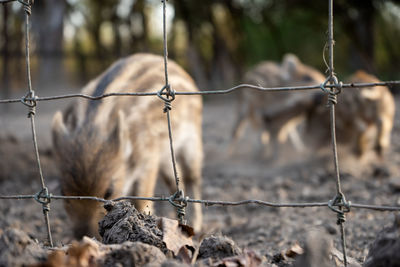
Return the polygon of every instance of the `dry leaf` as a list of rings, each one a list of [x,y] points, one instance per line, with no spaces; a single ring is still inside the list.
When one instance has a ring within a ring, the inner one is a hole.
[[[185,231],[187,230],[182,231],[182,229],[179,225],[178,221],[166,218],[162,217],[164,218],[160,218],[160,222],[161,228],[163,232],[163,240],[165,243],[168,249],[172,251],[177,256],[181,248],[186,246],[193,247],[193,242],[191,236],[189,236],[190,232]]]
[[[183,224],[179,224],[180,229],[181,227],[182,232],[186,234],[189,237],[193,237],[195,234],[194,230],[191,226]]]
[[[285,255],[290,258],[294,258],[299,255],[303,254],[304,252],[303,248],[301,248],[299,244],[295,243],[297,244],[295,244],[285,252]]]
[[[183,246],[179,251],[176,257],[176,258],[185,263],[189,265],[191,264],[193,255],[193,252],[190,250],[185,246]]]

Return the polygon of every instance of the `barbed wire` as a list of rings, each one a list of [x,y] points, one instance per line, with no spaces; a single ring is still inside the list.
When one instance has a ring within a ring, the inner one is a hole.
[[[29,43],[29,18],[31,14],[31,6],[34,0],[0,0],[0,4],[17,1],[23,5],[25,13],[25,55],[28,89],[28,93],[20,99],[6,99],[0,100],[0,104],[15,103],[21,102],[29,108],[28,116],[31,122],[32,137],[41,185],[41,189],[38,193],[31,195],[1,195],[0,199],[12,199],[16,200],[33,199],[42,204],[50,247],[53,247],[49,218],[50,204],[51,200],[91,200],[106,203],[127,200],[167,201],[177,208],[178,218],[183,222],[184,214],[184,209],[187,203],[196,203],[211,206],[219,205],[223,206],[258,205],[276,208],[292,208],[327,207],[337,213],[337,222],[340,227],[344,263],[347,267],[346,239],[344,229],[345,213],[350,211],[350,208],[366,209],[380,211],[400,211],[400,206],[388,206],[352,203],[346,199],[341,187],[335,128],[335,106],[337,102],[337,95],[345,88],[359,88],[377,86],[389,86],[400,85],[400,81],[389,81],[369,83],[341,83],[334,72],[334,57],[333,48],[334,44],[333,33],[333,0],[329,0],[328,29],[328,39],[323,49],[323,59],[327,67],[328,76],[325,82],[319,85],[284,87],[264,87],[247,84],[241,84],[227,89],[207,91],[181,92],[173,90],[168,80],[168,57],[166,23],[166,0],[161,0],[163,11],[163,33],[165,84],[161,90],[150,92],[110,93],[94,96],[78,93],[44,97],[37,96],[32,88],[30,70]],[[255,90],[266,92],[295,91],[319,89],[328,94],[330,113],[331,141],[336,182],[336,196],[331,200],[327,202],[299,203],[278,203],[252,199],[236,201],[204,200],[185,197],[180,189],[180,183],[176,168],[170,117],[171,103],[177,95],[209,95],[228,94],[243,89]],[[52,195],[47,189],[42,171],[38,149],[34,119],[37,102],[75,98],[81,98],[91,100],[99,100],[109,97],[120,97],[123,96],[157,96],[163,100],[165,104],[164,111],[167,115],[168,129],[172,163],[177,191],[170,196],[153,197],[125,196],[110,200],[92,196],[70,196]],[[325,51],[329,51],[329,63],[325,59]]]

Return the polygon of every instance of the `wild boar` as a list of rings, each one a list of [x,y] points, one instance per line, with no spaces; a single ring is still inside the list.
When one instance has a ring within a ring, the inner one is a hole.
[[[176,191],[171,159],[166,116],[163,112],[163,102],[156,96],[123,96],[104,98],[97,101],[77,100],[63,112],[58,111],[53,118],[52,137],[56,161],[61,174],[60,183],[63,196],[93,196],[109,199],[130,195],[135,196],[152,197],[158,176],[162,177],[172,193]],[[171,123],[177,162],[178,174],[183,182],[186,195],[196,199],[201,199],[202,167],[203,152],[202,145],[202,100],[200,96],[177,96],[172,103]],[[152,92],[160,90],[164,85],[164,66],[162,57],[149,54],[136,54],[119,60],[99,76],[90,82],[83,88],[82,93],[95,96],[107,93]],[[83,235],[98,236],[98,222],[103,214],[102,205],[94,201],[65,200],[64,205],[72,223],[74,233],[77,238]],[[198,90],[191,77],[173,61],[169,61],[169,79],[172,87],[180,91],[194,92]],[[202,217],[200,204],[194,204],[191,224],[198,230],[201,226]],[[152,202],[144,201],[135,201],[135,206],[139,211],[146,212],[152,211]]]
[[[277,142],[281,143],[285,143],[289,135],[293,143],[297,150],[302,150],[304,146],[297,133],[296,127],[304,120],[304,113],[296,114],[287,114],[287,116],[280,116],[275,118],[271,116],[265,116],[268,114],[273,113],[282,106],[290,106],[307,95],[309,99],[314,92],[308,91],[301,91],[263,92],[252,90],[244,90],[240,96],[239,101],[238,115],[233,127],[232,136],[232,141],[230,145],[230,153],[232,153],[238,141],[244,133],[246,121],[251,121],[254,129],[258,129],[261,134],[261,140],[264,145],[272,142],[273,148],[271,152],[275,159],[277,155]],[[264,87],[275,87],[298,86],[317,85],[322,83],[326,80],[322,73],[311,67],[304,64],[293,54],[286,54],[281,64],[270,61],[266,61],[262,62],[246,73],[244,77],[244,82],[250,84],[258,85]]]
[[[339,143],[350,145],[354,153],[361,158],[371,151],[382,157],[389,147],[395,112],[395,104],[393,96],[388,87],[384,86],[376,86],[374,87],[367,87],[343,89],[341,94],[338,95],[338,103],[335,108],[336,112],[336,135]],[[329,110],[318,101],[309,109],[307,117],[307,132],[306,136],[310,137],[314,140],[319,139],[319,143],[324,143],[323,140],[330,140],[329,121]],[[375,83],[380,81],[377,77],[360,70],[351,76],[347,81],[349,83]],[[326,103],[325,98],[322,103]]]

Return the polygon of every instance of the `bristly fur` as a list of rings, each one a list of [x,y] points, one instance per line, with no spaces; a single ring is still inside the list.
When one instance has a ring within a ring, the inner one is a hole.
[[[387,86],[380,86],[378,87],[369,87],[346,89],[338,96],[338,103],[335,108],[336,112],[336,127],[338,142],[351,145],[355,154],[362,158],[369,152],[373,151],[382,158],[384,153],[389,149],[392,130],[395,112],[395,104],[393,96]],[[314,105],[308,111],[307,120],[308,124],[307,129],[307,136],[314,139],[326,140],[319,142],[325,145],[330,136],[329,127],[329,110],[322,105]],[[363,71],[357,71],[346,81],[349,83],[373,83],[380,82],[378,78]],[[326,99],[322,102],[326,103]]]
[[[78,100],[66,109],[63,114],[57,113],[54,117],[52,131],[54,148],[61,175],[60,182],[65,195],[87,195],[114,198],[124,195],[153,196],[157,176],[161,176],[169,186],[171,194],[175,190],[170,155],[166,119],[163,109],[163,103],[158,97],[132,97],[112,97],[94,101]],[[202,102],[200,96],[179,96],[172,102],[173,110],[171,116],[178,168],[187,191],[191,197],[201,198],[202,138],[201,130],[202,116]],[[106,71],[83,88],[82,92],[94,96],[114,92],[156,92],[164,86],[164,67],[162,57],[148,54],[136,54],[116,62]],[[101,207],[94,207],[86,202],[68,201],[65,206],[73,222],[76,235],[89,234],[95,235]],[[169,62],[169,77],[172,88],[181,91],[194,91],[198,90],[190,76],[174,62]],[[201,207],[195,204],[194,226],[199,229],[201,222]],[[152,203],[138,200],[135,204],[140,211],[151,211]],[[80,227],[85,221],[89,226]]]
[[[291,107],[296,102],[298,98],[306,97],[315,94],[309,90],[307,91],[288,91],[268,93],[251,90],[245,90],[241,95],[239,101],[238,113],[232,133],[232,141],[230,147],[230,154],[234,151],[236,144],[243,134],[245,127],[245,123],[249,120],[252,124],[253,128],[257,129],[260,133],[267,134],[273,147],[271,156],[276,158],[278,153],[277,143],[285,143],[290,133],[296,131],[296,127],[304,120],[303,114],[288,114],[279,117],[271,116],[276,112],[280,111],[281,107]],[[304,64],[293,54],[286,54],[281,64],[270,61],[263,61],[247,72],[244,77],[244,83],[259,85],[265,87],[276,87],[316,85],[323,83],[326,79],[320,72],[311,67]],[[304,145],[292,139],[296,148],[301,150]]]

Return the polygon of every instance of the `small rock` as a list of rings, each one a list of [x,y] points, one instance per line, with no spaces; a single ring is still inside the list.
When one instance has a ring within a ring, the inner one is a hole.
[[[211,236],[204,239],[200,246],[199,252],[198,259],[207,259],[205,258],[222,259],[228,257],[239,255],[241,253],[241,249],[234,243],[234,241],[224,236]]]

